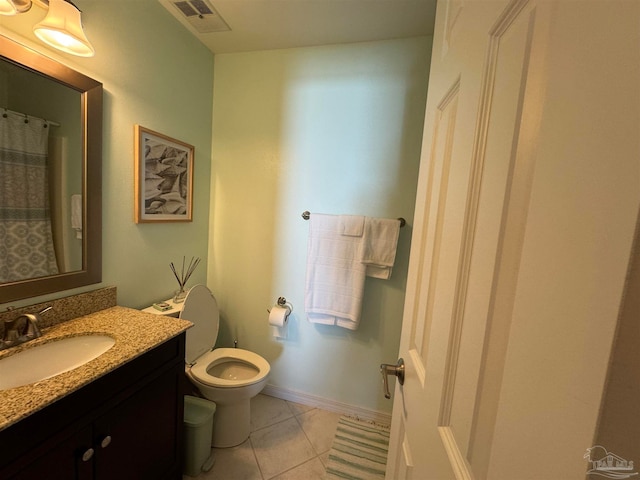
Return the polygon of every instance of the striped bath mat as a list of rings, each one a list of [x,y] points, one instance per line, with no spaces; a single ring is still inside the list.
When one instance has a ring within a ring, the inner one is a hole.
[[[329,455],[328,464],[326,470],[326,479],[372,480],[377,479],[384,479],[387,458],[389,439],[389,428],[351,418],[343,415],[338,422],[337,429]]]

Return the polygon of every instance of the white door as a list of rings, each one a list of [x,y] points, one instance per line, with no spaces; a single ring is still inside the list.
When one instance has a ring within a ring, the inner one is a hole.
[[[409,275],[400,352],[406,364],[404,387],[396,383],[387,479],[584,479],[588,464],[583,456],[592,443],[640,202],[640,1],[445,0],[438,4]]]

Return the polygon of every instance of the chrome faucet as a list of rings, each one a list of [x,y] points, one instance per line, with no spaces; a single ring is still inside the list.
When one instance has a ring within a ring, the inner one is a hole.
[[[10,348],[42,336],[39,327],[40,315],[53,308],[49,306],[39,312],[34,314],[23,314],[12,320],[6,320],[4,323],[4,333],[2,341],[0,341],[0,350]],[[23,319],[22,326],[20,324]]]

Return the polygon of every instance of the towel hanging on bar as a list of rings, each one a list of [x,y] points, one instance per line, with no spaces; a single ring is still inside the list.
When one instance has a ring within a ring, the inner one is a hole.
[[[305,220],[309,220],[311,215],[312,214],[308,211],[304,211],[301,216]],[[403,217],[399,217],[397,220],[400,222],[400,226],[401,228],[405,226],[406,225],[406,221]]]
[[[305,310],[308,320],[312,323],[337,326],[355,331],[359,326],[366,272],[366,266],[359,259],[361,237],[340,234],[340,217],[336,215],[315,214],[310,223],[307,258],[307,268],[305,284]]]
[[[382,279],[389,279],[395,259],[400,227],[401,223],[395,219],[345,215],[314,214],[312,219],[309,212],[304,212],[310,220],[305,287],[305,311],[310,322],[356,330],[359,324],[366,276]]]

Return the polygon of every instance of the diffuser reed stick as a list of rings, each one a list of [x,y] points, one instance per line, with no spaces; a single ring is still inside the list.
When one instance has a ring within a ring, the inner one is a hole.
[[[202,259],[198,258],[192,257],[189,263],[185,273],[185,258],[183,255],[182,268],[179,276],[173,261],[170,263],[170,267],[175,277],[178,282],[180,288],[176,293],[174,297],[174,302],[179,303],[183,301],[186,295],[185,286],[187,282],[199,264]]]

